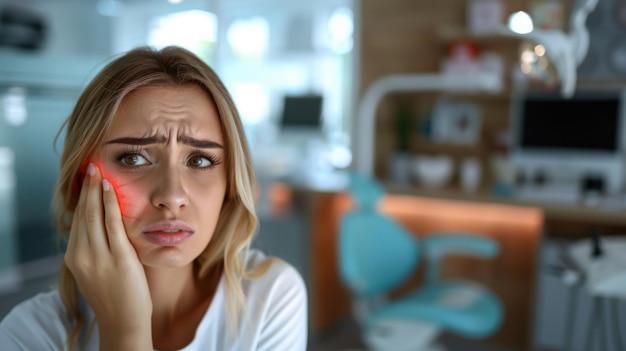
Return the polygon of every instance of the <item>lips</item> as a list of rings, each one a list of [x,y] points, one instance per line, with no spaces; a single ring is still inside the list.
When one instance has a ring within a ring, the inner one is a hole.
[[[187,240],[194,232],[193,228],[181,221],[163,221],[148,226],[143,229],[142,233],[147,240],[155,244],[163,246],[176,246]]]

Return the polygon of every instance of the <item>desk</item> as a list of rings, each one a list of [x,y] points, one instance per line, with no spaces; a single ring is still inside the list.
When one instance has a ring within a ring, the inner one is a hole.
[[[626,233],[626,211],[606,209],[575,204],[569,205],[565,204],[543,203],[522,200],[510,197],[498,197],[485,192],[469,193],[452,190],[440,190],[424,189],[408,186],[401,186],[390,183],[384,183],[387,191],[394,194],[403,194],[436,199],[445,199],[476,203],[485,203],[536,207],[543,211],[545,219],[544,227],[547,235],[572,239],[586,238],[589,234],[588,229],[601,227],[607,230],[601,234],[607,235]]]

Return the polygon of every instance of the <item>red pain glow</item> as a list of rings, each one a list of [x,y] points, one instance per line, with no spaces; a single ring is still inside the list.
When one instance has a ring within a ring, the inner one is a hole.
[[[120,209],[120,211],[123,217],[128,217],[128,212],[129,204],[128,197],[125,191],[122,191],[123,186],[120,181],[116,178],[112,176],[108,175],[101,163],[94,163],[100,170],[103,179],[107,179],[111,185],[117,196]]]

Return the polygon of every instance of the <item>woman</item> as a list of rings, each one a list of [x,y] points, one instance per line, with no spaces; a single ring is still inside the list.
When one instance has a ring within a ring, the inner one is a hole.
[[[206,64],[184,49],[171,47],[159,51],[143,48],[132,50],[108,64],[83,92],[67,122],[67,132],[55,197],[55,203],[60,234],[70,235],[60,275],[58,290],[38,295],[18,305],[0,324],[0,343],[2,350],[154,350],[304,350],[306,345],[306,291],[301,277],[291,266],[248,249],[257,225],[253,201],[254,178],[251,159],[238,113],[222,82]]]

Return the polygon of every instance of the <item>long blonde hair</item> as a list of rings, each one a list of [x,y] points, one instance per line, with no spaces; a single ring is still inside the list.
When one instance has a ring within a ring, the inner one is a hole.
[[[216,104],[224,134],[226,147],[227,186],[223,205],[213,237],[196,262],[199,267],[199,276],[203,277],[214,268],[222,266],[229,305],[232,326],[236,325],[237,315],[246,305],[240,279],[250,279],[262,274],[269,267],[261,267],[257,270],[249,272],[245,270],[244,261],[257,225],[257,219],[254,208],[254,193],[255,179],[249,150],[239,115],[230,95],[219,78],[213,70],[189,51],[176,47],[168,47],[158,51],[145,47],[129,51],[106,65],[90,83],[79,98],[73,111],[63,126],[67,128],[64,148],[60,162],[60,170],[53,202],[60,238],[68,238],[70,229],[71,218],[78,203],[81,166],[102,142],[122,101],[130,93],[147,86],[172,86],[195,85],[203,88]],[[74,324],[67,343],[71,351],[75,349],[79,336],[85,326],[85,320],[79,307],[79,293],[75,279],[67,266],[62,264],[59,277],[59,292],[70,318]]]

